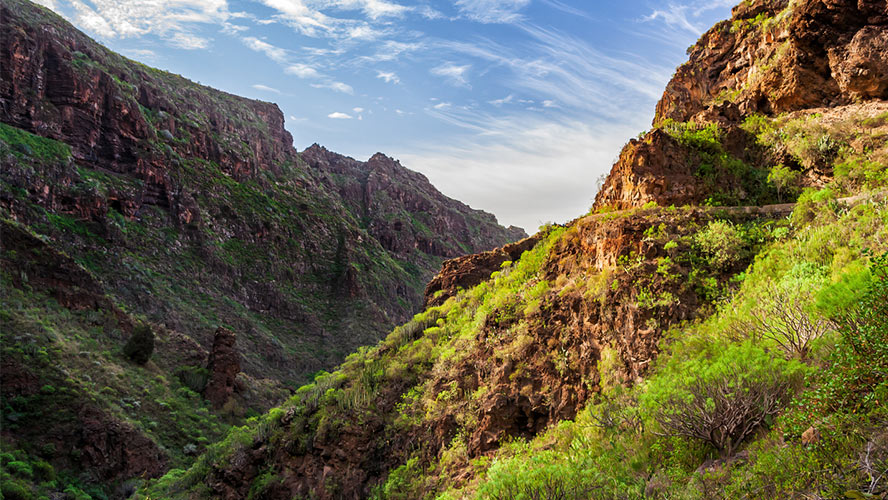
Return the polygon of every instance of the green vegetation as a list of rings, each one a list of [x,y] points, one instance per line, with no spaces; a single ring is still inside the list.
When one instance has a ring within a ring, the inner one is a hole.
[[[18,158],[33,158],[40,161],[52,162],[68,160],[71,156],[71,149],[67,144],[35,135],[4,123],[0,123],[0,154],[6,154],[6,151],[10,152]]]
[[[744,205],[764,205],[778,201],[778,196],[774,185],[768,181],[768,172],[737,157],[726,151],[724,145],[724,133],[717,124],[712,123],[704,125],[688,122],[683,123],[667,120],[658,126],[688,149],[690,156],[689,160],[694,168],[694,175],[702,180],[709,194],[705,204],[715,206]]]
[[[154,334],[149,325],[142,324],[135,327],[132,334],[123,348],[124,355],[137,364],[143,365],[149,361],[154,350]]]

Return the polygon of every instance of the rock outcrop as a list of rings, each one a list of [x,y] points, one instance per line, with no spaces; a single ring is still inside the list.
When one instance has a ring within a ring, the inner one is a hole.
[[[668,85],[656,110],[655,125],[669,118],[680,122],[704,118],[707,112],[718,111],[723,105],[734,106],[745,115],[756,113],[770,114],[877,99],[888,99],[888,87],[885,82],[888,69],[888,54],[884,49],[888,34],[888,5],[878,0],[823,0],[792,3],[785,0],[753,0],[734,7],[732,19],[718,24],[702,36],[690,50],[690,60],[680,67]]]
[[[220,326],[215,332],[213,344],[208,361],[209,380],[204,390],[204,397],[209,400],[214,408],[218,409],[223,407],[234,394],[236,378],[241,369],[240,364],[240,355],[236,348],[236,334],[230,330]]]
[[[315,144],[302,152],[301,156],[320,176],[322,182],[340,195],[349,211],[386,250],[407,258],[418,253],[437,257],[452,258],[484,248],[493,248],[505,241],[516,241],[528,236],[520,227],[502,228],[491,214],[471,208],[440,193],[423,174],[406,169],[397,160],[378,152],[364,163],[335,153]]]
[[[700,204],[711,198],[718,204],[756,205],[743,197],[750,191],[745,186],[723,197],[724,186],[738,187],[742,180],[728,172],[719,172],[707,183],[699,168],[714,162],[695,159],[698,152],[694,145],[682,144],[662,131],[684,121],[700,128],[713,123],[722,132],[723,152],[766,175],[768,168],[782,163],[799,170],[809,185],[818,185],[831,173],[794,164],[792,158],[760,156],[755,140],[740,128],[745,118],[755,114],[773,115],[789,112],[800,112],[888,98],[888,5],[881,1],[827,0],[792,2],[785,0],[754,0],[742,3],[733,9],[731,19],[715,24],[689,51],[689,61],[678,68],[657,105],[653,123],[655,128],[642,139],[633,139],[627,144],[596,197],[593,209],[625,209],[653,202],[662,206]]]
[[[428,284],[425,291],[425,307],[432,307],[442,304],[449,298],[456,295],[460,290],[468,289],[489,279],[492,273],[501,269],[502,265],[508,261],[518,261],[524,252],[532,249],[540,241],[540,234],[535,235],[490,251],[465,256],[445,261],[440,271]]]

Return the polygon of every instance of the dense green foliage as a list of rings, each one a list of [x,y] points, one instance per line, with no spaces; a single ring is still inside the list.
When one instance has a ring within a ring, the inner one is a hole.
[[[148,362],[154,349],[154,334],[150,326],[142,324],[135,327],[133,333],[127,341],[123,348],[123,353],[134,362],[138,364],[143,365]]]

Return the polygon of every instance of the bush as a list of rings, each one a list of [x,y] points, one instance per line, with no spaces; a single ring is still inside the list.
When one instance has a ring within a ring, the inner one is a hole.
[[[771,168],[768,175],[767,181],[776,187],[778,201],[782,202],[784,194],[794,195],[799,187],[800,172],[791,169],[781,164]]]
[[[640,401],[647,416],[659,426],[659,435],[671,438],[678,437],[701,441],[710,445],[723,457],[730,457],[742,442],[762,426],[771,424],[773,419],[790,400],[801,380],[803,364],[774,357],[763,349],[750,342],[740,344],[712,345],[709,357],[704,353],[684,361],[672,361],[661,373],[650,382],[646,392],[642,394]]]
[[[715,270],[725,271],[729,270],[735,265],[746,258],[745,241],[739,228],[729,221],[715,220],[708,223],[706,228],[696,234],[694,238],[697,247]]]
[[[123,351],[125,355],[135,363],[142,365],[148,362],[154,350],[154,333],[148,325],[141,324],[136,326],[132,335],[124,347]]]
[[[27,485],[13,480],[3,480],[0,489],[2,492],[2,498],[5,500],[30,500],[34,497]]]

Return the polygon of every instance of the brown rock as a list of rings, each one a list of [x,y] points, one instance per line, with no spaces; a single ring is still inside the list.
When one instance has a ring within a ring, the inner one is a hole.
[[[440,271],[428,284],[425,291],[426,308],[442,304],[449,298],[455,295],[461,289],[468,289],[475,286],[488,279],[492,273],[499,270],[505,261],[517,261],[525,251],[531,250],[540,240],[542,236],[538,234],[490,251],[457,258],[445,261]]]
[[[802,433],[801,439],[802,445],[808,445],[813,444],[819,441],[821,436],[820,431],[812,426]]]
[[[231,398],[235,390],[235,380],[240,370],[240,356],[235,346],[236,340],[235,333],[223,327],[219,327],[215,332],[213,345],[208,362],[208,369],[211,374],[203,395],[212,403],[214,408],[219,409]]]

